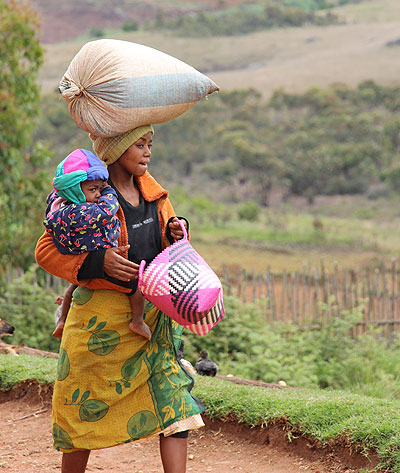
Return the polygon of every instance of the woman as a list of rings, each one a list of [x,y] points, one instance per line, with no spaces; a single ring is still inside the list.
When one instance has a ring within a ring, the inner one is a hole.
[[[161,457],[165,473],[182,473],[186,472],[187,431],[204,425],[200,414],[205,408],[189,393],[194,381],[177,360],[176,353],[183,329],[149,303],[146,304],[145,321],[151,328],[152,336],[150,341],[129,331],[130,307],[126,294],[132,291],[131,279],[137,279],[139,260],[144,259],[149,261],[161,250],[183,234],[168,198],[168,193],[146,172],[150,161],[153,130],[151,126],[144,126],[112,138],[91,137],[96,154],[107,164],[110,178],[109,183],[116,190],[120,207],[116,216],[121,220],[121,233],[118,247],[77,255],[61,255],[48,234],[42,235],[36,247],[36,261],[47,271],[77,285],[63,334],[53,399],[53,435],[55,447],[63,452],[62,473],[80,473],[85,471],[90,451],[159,435]]]

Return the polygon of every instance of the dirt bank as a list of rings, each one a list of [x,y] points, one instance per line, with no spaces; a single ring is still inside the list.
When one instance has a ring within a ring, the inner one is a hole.
[[[323,448],[311,439],[299,436],[288,443],[286,432],[286,423],[282,420],[264,428],[251,428],[246,425],[231,421],[212,420],[205,416],[206,427],[190,434],[189,441],[187,471],[191,473],[202,473],[207,472],[230,473],[234,471],[245,473],[361,473],[362,468],[372,469],[377,463],[376,455],[368,459],[339,443]],[[15,473],[48,473],[60,470],[61,454],[52,448],[51,433],[51,404],[52,386],[38,386],[35,382],[25,382],[15,389],[6,393],[0,393],[0,472]],[[138,442],[91,453],[87,472],[96,473],[124,473],[128,472],[143,473],[151,473],[162,472],[158,451],[158,440]]]

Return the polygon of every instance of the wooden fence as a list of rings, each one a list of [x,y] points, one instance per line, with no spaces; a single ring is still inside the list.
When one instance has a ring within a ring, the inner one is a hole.
[[[274,274],[268,267],[264,274],[244,271],[234,274],[229,272],[225,265],[222,270],[222,277],[225,287],[225,293],[235,296],[243,302],[254,302],[263,310],[267,321],[276,321],[293,322],[301,326],[307,326],[311,321],[324,322],[334,317],[342,317],[344,311],[349,311],[357,307],[361,308],[362,318],[358,323],[354,334],[361,334],[370,326],[381,326],[385,335],[389,340],[400,328],[400,260],[392,260],[391,264],[382,264],[379,268],[363,267],[356,269],[340,269],[336,263],[330,273],[322,264],[318,267],[304,267],[302,271],[289,272],[285,271],[281,274]],[[69,284],[40,270],[36,272],[37,283],[58,295],[62,295]],[[4,275],[8,283],[23,275],[23,271],[8,268]]]
[[[38,269],[35,274],[35,282],[42,287],[52,291],[58,295],[63,295],[65,291],[69,284],[68,282],[64,280],[54,276],[46,272],[41,269]],[[9,285],[15,280],[24,276],[24,272],[22,269],[9,266],[3,270],[2,278],[4,278],[5,283]]]
[[[350,310],[361,306],[362,318],[357,325],[357,333],[363,333],[369,325],[383,326],[383,332],[389,337],[400,328],[400,260],[393,260],[390,265],[382,265],[378,268],[362,267],[358,269],[339,269],[336,263],[332,272],[328,272],[321,263],[321,267],[309,267],[299,271],[274,275],[269,268],[263,274],[251,273],[244,271],[237,275],[230,274],[226,267],[223,267],[223,279],[226,286],[226,292],[237,297],[244,302],[254,302],[261,307],[269,321],[290,321],[300,325],[308,324],[311,320],[323,322],[333,317],[341,317],[344,311]]]

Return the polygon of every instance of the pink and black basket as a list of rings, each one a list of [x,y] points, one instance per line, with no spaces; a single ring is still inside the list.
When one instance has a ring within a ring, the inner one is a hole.
[[[138,286],[144,297],[175,321],[189,330],[199,335],[204,336],[219,322],[224,318],[225,314],[222,285],[218,277],[205,261],[194,249],[188,241],[186,229],[180,221],[184,235],[183,239],[176,241],[160,253],[146,266],[146,262],[142,261],[140,265]]]

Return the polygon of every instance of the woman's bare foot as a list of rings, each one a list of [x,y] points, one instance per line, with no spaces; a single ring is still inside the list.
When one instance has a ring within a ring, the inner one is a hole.
[[[132,318],[131,323],[130,321],[129,327],[131,331],[140,335],[149,340],[151,339],[152,335],[150,327],[145,323],[142,316],[138,316],[140,317],[136,317]]]
[[[64,322],[60,321],[59,321],[54,331],[53,330],[52,336],[56,337],[57,338],[62,338],[62,335],[64,326]]]

